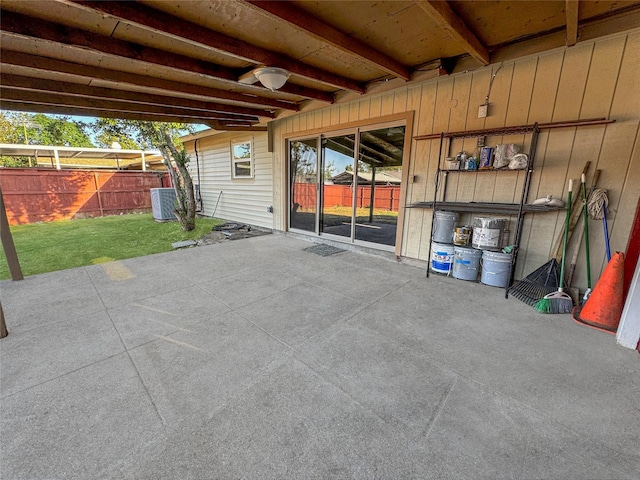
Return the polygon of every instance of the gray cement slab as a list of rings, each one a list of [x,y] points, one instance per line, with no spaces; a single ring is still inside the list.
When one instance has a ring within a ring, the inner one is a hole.
[[[383,421],[336,386],[328,382],[301,363],[292,360],[285,363],[248,389],[243,396],[217,413],[195,431],[186,429],[154,451],[153,460],[134,467],[135,478],[150,479],[158,477],[188,479],[216,478],[295,479],[394,478],[438,478],[441,466],[437,471],[421,460],[428,454],[425,448],[409,438],[389,429]],[[172,444],[182,445],[188,456],[172,448]],[[140,458],[149,458],[142,454]]]
[[[291,274],[285,275],[274,274],[274,270],[277,266],[270,264],[265,264],[219,278],[198,283],[198,287],[207,292],[222,304],[234,309],[241,307],[276,294],[296,285],[302,283],[302,279]]]
[[[409,281],[406,277],[403,277],[389,273],[383,273],[375,270],[362,268],[357,266],[351,266],[351,267],[328,273],[312,281],[314,285],[325,288],[350,297],[364,303],[371,303],[376,302],[379,298],[388,294],[394,291]]]
[[[577,432],[597,427],[603,442],[619,451],[633,454],[637,433],[629,431],[628,413],[638,406],[640,378],[628,373],[637,369],[638,359],[624,349],[616,348],[614,336],[582,327],[571,321],[568,315],[543,315],[514,299],[500,301],[496,304],[485,295],[475,297],[476,309],[467,311],[454,308],[451,303],[443,299],[429,309],[429,300],[417,295],[423,283],[417,282],[404,286],[389,296],[388,302],[367,308],[350,319],[350,323],[367,328],[430,359],[437,365],[450,370],[464,377],[523,401]],[[622,407],[612,411],[602,405],[614,401]],[[460,284],[453,279],[443,279],[450,282],[453,296]],[[586,422],[584,412],[593,409]],[[475,285],[482,292],[490,287]],[[610,375],[602,376],[603,371],[608,371]]]
[[[164,434],[164,428],[134,368],[126,354],[120,354],[19,393],[3,397],[0,419],[2,427],[2,451],[0,469],[2,479],[63,479],[116,478],[113,473],[118,466],[129,464],[136,460],[132,454],[138,445],[154,441]]]
[[[21,282],[0,281],[0,291],[10,336],[0,341],[0,477],[12,479],[123,478],[128,479],[279,478],[396,478],[437,479],[521,478],[636,478],[640,467],[640,360],[636,352],[617,347],[614,336],[576,325],[568,315],[543,315],[514,299],[505,300],[501,289],[439,276],[424,277],[424,268],[398,263],[390,253],[364,254],[347,251],[324,258],[304,251],[311,241],[275,234],[31,277]]]
[[[123,345],[106,312],[101,311],[41,326],[37,331],[37,335],[32,334],[33,330],[28,332],[12,331],[1,343],[1,355],[0,382],[2,386],[2,396],[11,395],[34,387],[113,356],[124,351]]]
[[[139,266],[134,262],[130,261],[117,261],[86,267],[92,282],[100,297],[103,304],[108,307],[122,305],[160,294],[165,294],[193,284],[187,275],[183,275],[166,269],[162,264],[152,265],[144,263]]]
[[[454,384],[425,442],[432,455],[452,466],[454,470],[469,478],[513,479],[546,478],[579,479],[630,479],[635,477],[626,465],[620,465],[612,461],[613,451],[604,447],[595,439],[588,440],[535,410],[512,399],[478,385],[461,379]]]
[[[212,295],[207,294],[197,287],[192,285],[187,287],[141,299],[124,305],[107,309],[108,313],[116,329],[129,349],[180,331],[190,331],[189,327],[200,322],[207,321],[230,311],[229,307]],[[194,301],[194,297],[199,297],[202,301]]]
[[[167,336],[160,336],[155,340],[131,351],[132,359],[165,422],[172,425],[194,416],[206,415],[224,406],[235,392],[252,384],[265,368],[289,351],[286,346],[237,314],[231,312],[201,322]]]
[[[85,269],[73,269],[60,272],[53,272],[45,274],[25,277],[21,282],[2,282],[2,301],[4,310],[12,313],[12,331],[17,332],[25,332],[35,328],[102,310],[103,308],[100,298]]]
[[[296,357],[324,379],[339,387],[356,401],[377,415],[390,425],[417,439],[424,434],[436,417],[441,404],[448,394],[456,378],[454,374],[438,367],[425,358],[417,355],[389,340],[366,329],[340,323],[335,325],[300,347]]]
[[[309,284],[304,283],[290,288],[282,292],[240,308],[236,310],[239,314],[291,347],[296,346],[324,330],[336,322],[347,319],[363,308],[363,303],[340,294]]]

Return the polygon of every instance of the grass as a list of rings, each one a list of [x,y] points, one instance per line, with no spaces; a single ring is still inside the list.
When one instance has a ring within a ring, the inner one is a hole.
[[[215,225],[222,223],[219,219],[201,218],[196,219],[196,229],[190,232],[184,232],[177,221],[159,223],[154,221],[151,214],[130,214],[124,215],[12,226],[11,230],[20,264],[24,275],[30,275],[164,252],[173,250],[171,244],[183,240],[196,240],[209,233]],[[0,279],[10,278],[4,251],[0,248]]]

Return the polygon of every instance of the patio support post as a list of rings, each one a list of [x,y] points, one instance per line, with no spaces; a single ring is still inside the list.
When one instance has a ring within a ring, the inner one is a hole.
[[[15,247],[9,226],[1,188],[0,186],[0,237],[7,261],[9,270],[13,281],[23,280],[23,277]]]
[[[146,171],[147,170],[146,165],[145,155],[144,150],[141,154],[142,158],[142,171]]]
[[[8,331],[6,325],[3,311],[1,301],[0,303],[0,339],[5,337],[8,336]]]

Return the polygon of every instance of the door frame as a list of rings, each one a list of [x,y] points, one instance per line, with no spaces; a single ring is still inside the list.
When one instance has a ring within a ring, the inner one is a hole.
[[[402,167],[402,176],[400,196],[401,201],[398,213],[395,247],[364,241],[351,241],[345,242],[345,237],[332,236],[328,238],[325,233],[324,237],[352,245],[360,246],[382,250],[394,251],[396,256],[400,256],[402,249],[402,244],[404,225],[405,206],[408,193],[409,173],[411,165],[411,150],[413,133],[413,124],[415,111],[411,111],[337,125],[286,133],[282,135],[281,140],[284,167],[282,172],[283,188],[286,194],[282,196],[282,211],[286,213],[283,219],[283,230],[321,238],[317,229],[315,233],[297,229],[291,229],[289,225],[290,219],[290,173],[289,142],[297,140],[308,140],[314,137],[319,138],[323,135],[338,135],[346,133],[357,133],[358,128],[364,131],[378,128],[404,126],[405,132]],[[321,185],[317,180],[317,189]],[[319,180],[321,172],[317,172]]]

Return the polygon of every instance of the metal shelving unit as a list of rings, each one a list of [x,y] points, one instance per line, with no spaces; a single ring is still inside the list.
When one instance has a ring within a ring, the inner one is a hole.
[[[435,181],[434,197],[432,202],[422,202],[406,205],[406,208],[428,208],[432,209],[431,233],[429,243],[429,256],[431,252],[435,212],[437,208],[444,208],[461,212],[479,212],[512,215],[517,215],[516,237],[512,254],[508,283],[505,289],[505,298],[508,298],[508,290],[513,282],[514,272],[521,240],[523,219],[525,213],[547,212],[559,210],[559,208],[526,204],[530,186],[538,138],[540,130],[605,125],[616,122],[602,117],[581,120],[556,122],[468,131],[452,132],[415,136],[413,140],[429,140],[440,139],[438,166]],[[446,176],[451,173],[466,174],[481,174],[485,172],[520,172],[524,170],[495,169],[470,171],[462,170],[446,170],[441,168],[446,142],[446,152],[450,150],[452,140],[455,139],[497,135],[511,135],[514,134],[532,134],[528,163],[525,174],[520,202],[515,204],[480,202],[450,202],[437,200],[441,182],[446,194]],[[429,278],[429,266],[425,275]]]
[[[432,248],[435,211],[440,208],[462,212],[480,212],[513,215],[517,215],[517,221],[514,246],[511,256],[509,271],[509,280],[505,290],[505,298],[508,298],[508,291],[513,281],[514,272],[521,240],[524,214],[528,212],[543,211],[552,211],[557,209],[543,206],[525,205],[530,187],[539,131],[538,124],[517,127],[509,127],[440,134],[440,142],[438,164],[435,180],[434,198],[432,202],[422,202],[410,205],[409,208],[432,208],[431,232],[429,239],[429,256]],[[528,157],[528,164],[526,169],[516,170],[478,170],[470,171],[441,169],[444,156],[442,152],[449,152],[453,139],[500,135],[512,135],[515,134],[532,134]],[[525,172],[520,202],[516,204],[495,203],[487,202],[454,202],[438,201],[438,195],[441,189],[446,193],[446,182],[448,174],[481,174],[485,172]],[[429,265],[425,274],[429,278]]]

